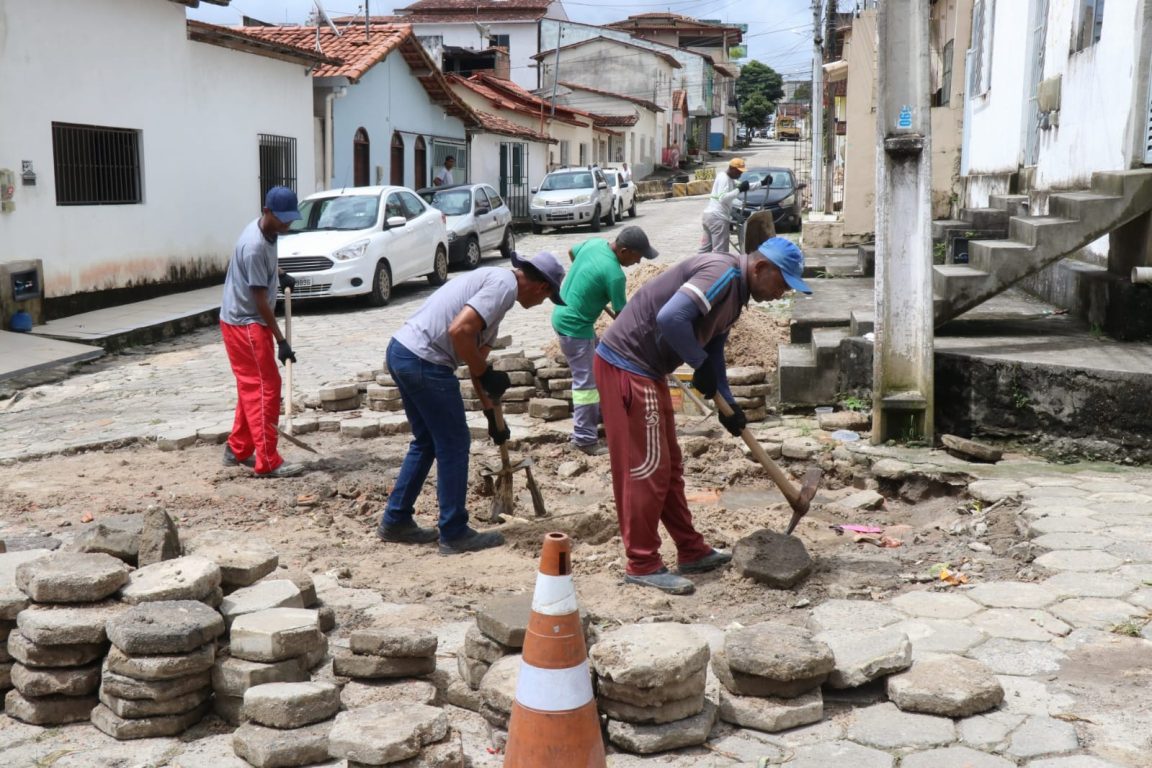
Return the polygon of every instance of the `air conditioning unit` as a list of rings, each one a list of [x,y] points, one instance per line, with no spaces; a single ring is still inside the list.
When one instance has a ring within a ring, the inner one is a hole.
[[[0,327],[10,331],[12,318],[18,311],[22,310],[31,316],[33,324],[44,324],[43,300],[44,296],[44,282],[42,261],[38,259],[0,262]]]

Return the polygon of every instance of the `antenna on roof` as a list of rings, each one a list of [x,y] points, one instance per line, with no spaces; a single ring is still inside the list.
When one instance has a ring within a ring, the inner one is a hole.
[[[319,16],[322,21],[328,25],[336,36],[340,37],[341,33],[321,4],[320,0],[313,0]]]
[[[490,30],[490,25],[473,22],[481,38],[481,49],[490,47],[490,41],[491,37]]]
[[[368,42],[370,38],[370,19],[369,0],[365,0],[364,5],[365,36],[365,41]]]

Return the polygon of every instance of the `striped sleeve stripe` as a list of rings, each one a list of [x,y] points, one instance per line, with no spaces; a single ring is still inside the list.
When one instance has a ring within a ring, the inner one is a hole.
[[[711,286],[707,293],[707,301],[710,303],[732,280],[738,276],[738,270],[735,268],[729,268],[716,283]]]
[[[682,287],[692,292],[705,306],[705,311],[706,313],[710,311],[712,307],[710,300],[699,287],[690,283],[685,283]]]

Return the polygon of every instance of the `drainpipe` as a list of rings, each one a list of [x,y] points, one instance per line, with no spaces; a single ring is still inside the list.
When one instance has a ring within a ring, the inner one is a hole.
[[[324,160],[324,189],[330,189],[332,183],[334,163],[333,125],[334,99],[344,97],[347,90],[345,86],[331,88],[325,97]]]

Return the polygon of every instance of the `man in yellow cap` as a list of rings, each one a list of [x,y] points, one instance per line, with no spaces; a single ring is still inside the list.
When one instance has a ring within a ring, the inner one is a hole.
[[[709,202],[702,216],[703,235],[698,253],[728,253],[732,203],[739,194],[759,187],[761,183],[737,182],[747,167],[743,158],[735,158],[730,161],[725,173],[717,175],[710,195]]]

